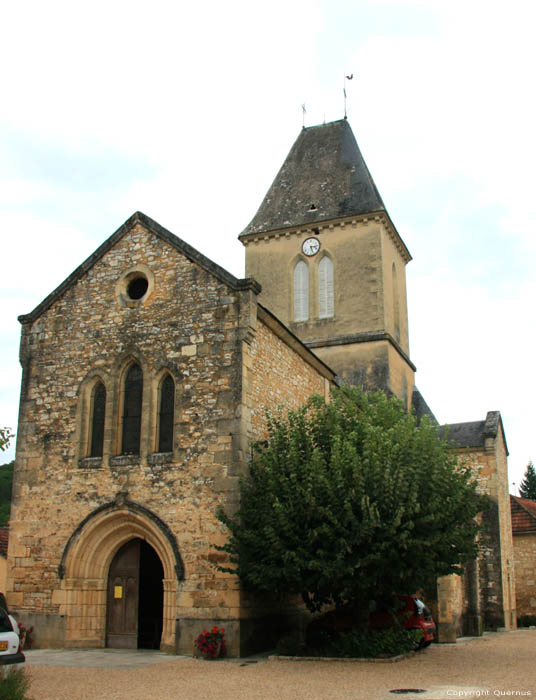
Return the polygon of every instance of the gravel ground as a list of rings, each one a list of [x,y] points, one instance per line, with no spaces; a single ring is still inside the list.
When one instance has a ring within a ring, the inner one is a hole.
[[[107,668],[35,665],[28,657],[26,668],[31,680],[30,696],[35,700],[196,700],[200,698],[216,698],[220,700],[271,700],[378,699],[397,698],[448,700],[453,698],[498,697],[536,697],[536,630],[523,630],[506,633],[490,633],[481,638],[468,638],[454,645],[434,645],[412,657],[393,663],[325,661],[243,660],[208,661],[182,657],[134,668]],[[423,689],[425,693],[391,694],[393,689]]]

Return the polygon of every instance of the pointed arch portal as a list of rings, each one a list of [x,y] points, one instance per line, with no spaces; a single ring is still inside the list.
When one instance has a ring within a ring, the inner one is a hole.
[[[142,506],[120,497],[115,501],[100,507],[84,519],[74,531],[65,547],[58,573],[62,583],[62,603],[60,611],[66,618],[66,641],[69,646],[109,646],[123,648],[159,648],[171,651],[175,649],[175,615],[178,584],[183,578],[184,570],[175,536],[160,518]]]

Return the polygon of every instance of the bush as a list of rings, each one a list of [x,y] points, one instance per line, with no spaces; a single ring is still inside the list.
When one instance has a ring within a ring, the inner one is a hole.
[[[517,621],[518,627],[525,627],[536,626],[536,615],[522,615],[517,617]]]
[[[7,667],[5,666],[0,668],[0,700],[30,700],[26,694],[30,684],[30,681],[25,672],[24,668],[20,667]]]
[[[306,649],[302,634],[298,631],[294,631],[280,638],[276,645],[276,650],[278,655],[287,656],[300,656],[307,655]]]
[[[339,640],[334,643],[332,649],[332,655],[341,657],[360,658],[374,658],[395,656],[411,652],[418,648],[422,639],[422,632],[418,630],[408,630],[401,628],[390,628],[385,630],[371,631],[356,629],[349,633],[342,635]]]

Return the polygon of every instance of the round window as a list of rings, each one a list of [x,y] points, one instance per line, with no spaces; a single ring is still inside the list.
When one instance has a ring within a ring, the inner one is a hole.
[[[148,289],[148,280],[143,276],[137,276],[128,283],[127,288],[127,294],[130,299],[134,300],[138,300],[142,298],[146,293]]]
[[[145,304],[154,290],[154,275],[151,269],[147,265],[139,264],[135,267],[123,272],[122,277],[118,280],[115,291],[117,300],[123,307],[132,309],[137,308]]]

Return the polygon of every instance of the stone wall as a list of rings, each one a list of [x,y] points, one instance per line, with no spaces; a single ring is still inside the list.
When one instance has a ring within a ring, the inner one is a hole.
[[[254,634],[252,620],[262,612],[254,598],[244,596],[235,577],[217,570],[223,556],[214,548],[226,541],[226,532],[215,516],[218,507],[234,508],[238,500],[238,476],[246,467],[251,440],[264,432],[264,409],[288,402],[296,408],[313,391],[325,393],[333,374],[272,317],[257,306],[255,281],[237,280],[144,216],[136,214],[33,312],[22,318],[21,359],[23,375],[9,547],[8,601],[20,620],[34,626],[36,646],[101,647],[106,643],[107,587],[110,564],[118,550],[133,538],[143,539],[158,553],[164,574],[162,649],[191,654],[194,640],[203,628],[217,623],[226,627],[230,655],[245,653]],[[134,361],[143,371],[142,413],[139,454],[120,454],[125,373]],[[171,453],[158,453],[159,386],[167,372],[175,384],[174,440]],[[92,391],[98,381],[106,388],[103,455],[89,456]],[[147,292],[139,299],[130,298],[127,285],[139,274],[147,280]]]
[[[409,408],[413,389],[415,368],[410,361],[405,276],[405,266],[410,258],[398,235],[386,217],[380,216],[368,217],[364,216],[321,224],[313,230],[307,227],[274,232],[264,235],[249,234],[240,238],[246,248],[246,273],[261,282],[262,290],[259,299],[299,338],[347,382],[363,387],[366,391],[380,389],[392,392],[404,401],[405,407]],[[309,317],[307,321],[293,322],[293,270],[300,259],[307,264],[309,285]],[[318,290],[318,266],[325,254],[332,260],[334,277],[334,313],[332,317],[319,318]],[[320,251],[316,256],[308,257],[302,254],[302,242],[313,234],[320,242]],[[393,264],[397,271],[393,277]]]
[[[517,609],[517,616],[528,615],[536,616],[536,532],[531,534],[518,534],[514,535],[515,577]]]
[[[481,513],[482,529],[479,537],[480,553],[477,561],[464,569],[464,581],[455,575],[451,584],[442,580],[438,587],[439,609],[446,614],[438,619],[439,641],[455,641],[456,637],[466,634],[479,634],[484,629],[514,629],[516,625],[514,558],[508,488],[507,461],[506,447],[499,414],[491,411],[482,425],[483,435],[482,445],[456,450],[462,460],[470,463],[481,493],[489,496],[487,508]]]
[[[244,383],[250,417],[249,436],[252,441],[265,436],[266,412],[275,412],[279,407],[288,410],[295,410],[304,404],[312,394],[316,393],[327,398],[329,395],[330,383],[333,373],[319,362],[315,357],[298,342],[294,341],[294,348],[289,345],[290,333],[262,310],[254,339],[244,357]]]
[[[243,319],[249,316],[243,309],[252,303],[249,291],[234,290],[138,222],[38,317],[23,324],[21,347],[23,379],[9,551],[8,601],[22,619],[25,612],[43,616],[42,626],[36,623],[36,643],[48,638],[46,618],[66,617],[65,645],[104,645],[106,569],[112,553],[82,575],[67,555],[63,579],[57,572],[70,537],[83,520],[117,498],[117,513],[130,512],[130,504],[139,505],[165,522],[176,539],[184,566],[184,581],[179,580],[170,562],[166,569],[167,609],[162,645],[173,648],[176,618],[224,619],[239,617],[236,587],[211,564],[212,544],[221,540],[221,527],[213,513],[235,493],[239,466],[233,454],[233,436],[241,431],[235,410],[241,395],[241,340]],[[140,364],[144,377],[140,456],[120,456],[120,418],[121,384],[125,369],[133,360]],[[104,453],[102,459],[87,460],[84,414],[87,387],[95,376],[103,382],[107,391]],[[171,374],[176,384],[175,440],[172,454],[156,455],[157,382],[165,369]],[[145,271],[150,282],[149,294],[139,303],[124,298],[124,278],[133,270]],[[167,556],[164,544],[155,533],[151,542],[163,561]]]

